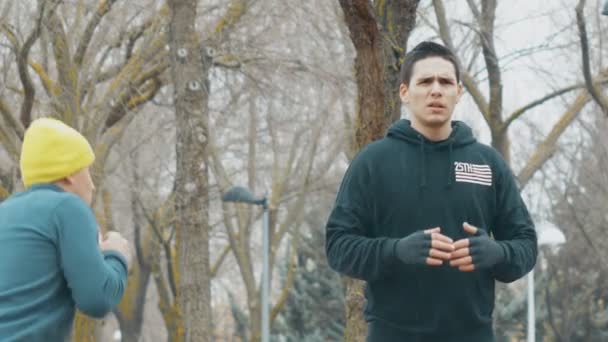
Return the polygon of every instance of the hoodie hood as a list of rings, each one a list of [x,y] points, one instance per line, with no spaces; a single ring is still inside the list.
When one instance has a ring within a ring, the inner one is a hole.
[[[450,170],[446,186],[451,187],[455,178],[454,171],[454,166],[453,149],[462,147],[477,142],[470,127],[461,121],[451,121],[452,131],[447,139],[440,141],[431,141],[411,127],[411,120],[401,119],[392,124],[388,130],[387,137],[400,140],[419,146],[421,165],[420,163],[421,170],[419,184],[421,188],[427,187],[427,172],[426,168],[427,160],[427,155],[426,150],[436,150],[441,152],[447,147],[446,167]]]
[[[470,144],[477,142],[474,136],[473,136],[471,128],[462,121],[452,121],[452,131],[449,137],[445,140],[437,142],[430,141],[420,133],[411,127],[411,120],[401,119],[392,124],[388,130],[387,136],[393,138],[406,141],[413,144],[427,144],[439,147],[451,144],[454,147],[459,147]]]

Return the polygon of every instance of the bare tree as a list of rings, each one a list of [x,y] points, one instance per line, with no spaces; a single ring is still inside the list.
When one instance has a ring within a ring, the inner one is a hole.
[[[128,4],[118,4],[114,1],[88,2],[80,1],[78,6],[70,6],[58,1],[30,1],[19,7],[10,6],[8,1],[3,9],[3,18],[1,30],[7,44],[2,47],[15,57],[5,59],[5,82],[0,95],[0,144],[9,161],[9,168],[4,168],[0,193],[6,194],[20,187],[17,169],[21,141],[24,131],[32,120],[40,116],[51,116],[59,118],[83,132],[95,148],[97,159],[93,172],[94,178],[100,194],[96,202],[96,213],[104,231],[112,224],[106,219],[111,216],[107,209],[112,197],[105,187],[104,168],[111,147],[122,135],[125,128],[143,106],[152,99],[164,83],[163,74],[167,67],[164,53],[157,53],[164,40],[160,30],[162,21],[165,17],[161,11],[147,10],[134,15],[134,8]],[[83,341],[94,339],[97,323],[79,315],[76,320],[74,338]],[[121,19],[117,13],[133,15],[141,25]],[[21,16],[25,20],[17,21]]]
[[[401,102],[398,96],[399,80],[399,71],[409,35],[414,27],[418,0],[401,0],[378,1],[372,2],[363,0],[339,0],[350,33],[350,37],[356,51],[355,64],[355,76],[358,90],[357,97],[357,107],[354,142],[349,153],[351,157],[367,144],[383,136],[387,127],[400,117]],[[362,341],[367,334],[367,326],[362,316],[364,303],[363,282],[345,277],[346,297],[346,320],[345,341]]]
[[[588,122],[580,120],[580,135],[587,135],[586,142],[575,147],[565,146],[561,148],[563,161],[559,164],[571,163],[572,168],[555,167],[555,174],[552,181],[548,183],[549,192],[552,196],[552,221],[557,223],[566,237],[566,242],[557,250],[553,248],[544,248],[543,255],[546,267],[541,269],[541,281],[543,285],[537,289],[542,306],[546,308],[546,315],[540,316],[537,325],[540,331],[546,338],[557,341],[601,341],[608,333],[608,317],[605,310],[605,303],[608,298],[604,285],[608,279],[608,268],[604,263],[608,241],[604,228],[608,223],[607,208],[605,199],[608,194],[608,178],[604,171],[608,166],[608,151],[604,132],[608,123],[600,110]]]
[[[604,114],[608,116],[608,97],[601,91],[601,87],[593,80],[591,69],[591,58],[589,52],[589,45],[585,19],[584,12],[586,0],[580,0],[576,8],[576,12],[577,24],[579,32],[581,47],[581,51],[583,70],[583,74],[587,90],[596,103],[600,106]]]
[[[484,95],[470,68],[464,68],[463,73],[463,84],[472,98],[491,132],[492,144],[510,164],[511,160],[511,144],[509,136],[509,129],[515,120],[522,119],[526,113],[550,100],[576,90],[581,92],[570,102],[547,136],[536,148],[522,169],[516,174],[522,188],[526,186],[534,174],[554,153],[557,140],[578,115],[583,107],[589,100],[588,94],[583,84],[575,84],[558,89],[532,101],[511,113],[503,113],[503,92],[502,71],[500,65],[500,59],[496,51],[494,31],[497,1],[481,1],[481,8],[473,1],[467,1],[475,22],[470,25],[481,47],[484,65],[487,70],[487,83],[489,90],[489,98]],[[444,43],[453,50],[459,52],[454,43],[442,0],[433,0],[433,6],[435,11],[439,34]],[[607,70],[603,70],[596,76],[595,81],[606,82]],[[461,64],[464,59],[460,57]]]
[[[178,280],[177,295],[183,327],[178,328],[178,341],[210,341],[211,322],[209,262],[208,174],[207,147],[209,126],[207,105],[209,88],[208,73],[210,66],[209,60],[202,57],[195,33],[195,22],[197,10],[197,0],[170,0],[171,19],[169,29],[169,43],[171,51],[171,66],[175,99],[177,134],[176,148],[175,205],[175,221],[177,252]]]

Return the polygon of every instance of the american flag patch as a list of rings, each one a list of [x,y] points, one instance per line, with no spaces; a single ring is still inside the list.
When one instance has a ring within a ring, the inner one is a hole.
[[[462,162],[455,162],[455,178],[456,182],[465,182],[488,186],[492,186],[492,171],[489,165],[474,164]]]

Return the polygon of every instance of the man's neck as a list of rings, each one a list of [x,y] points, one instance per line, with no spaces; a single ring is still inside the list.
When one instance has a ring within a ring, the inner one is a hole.
[[[411,121],[412,128],[421,134],[427,139],[431,141],[439,141],[446,140],[450,135],[452,131],[452,127],[451,122],[447,122],[445,125],[437,127],[430,127],[422,125],[415,121]]]

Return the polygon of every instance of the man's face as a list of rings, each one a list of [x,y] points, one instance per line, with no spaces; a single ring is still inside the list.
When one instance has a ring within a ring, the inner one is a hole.
[[[70,181],[70,183],[68,191],[69,191],[77,195],[82,199],[88,204],[91,205],[94,191],[95,189],[90,173],[89,167],[87,167],[79,171],[68,177]]]
[[[408,85],[401,84],[400,89],[400,97],[403,103],[407,105],[411,113],[411,120],[418,125],[429,128],[438,128],[449,125],[454,108],[462,93],[462,85],[457,82],[454,65],[449,61],[440,57],[430,57],[418,61],[414,64],[411,78]]]

